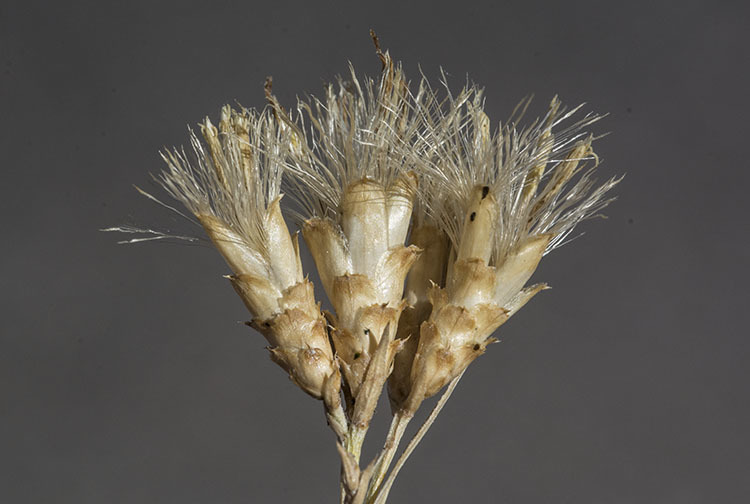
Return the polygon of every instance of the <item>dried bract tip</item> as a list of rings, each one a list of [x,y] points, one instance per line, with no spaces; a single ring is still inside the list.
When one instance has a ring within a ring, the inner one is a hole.
[[[463,225],[463,232],[460,239],[456,259],[458,261],[468,258],[478,258],[488,264],[493,250],[494,231],[497,225],[499,206],[493,194],[485,190],[489,186],[476,186],[472,192],[467,207]]]

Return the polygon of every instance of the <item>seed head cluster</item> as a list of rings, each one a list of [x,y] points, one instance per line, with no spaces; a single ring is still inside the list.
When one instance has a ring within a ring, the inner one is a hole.
[[[496,329],[547,286],[542,283],[527,285],[543,255],[565,243],[578,223],[595,215],[612,200],[607,194],[619,179],[597,183],[594,177],[598,162],[589,128],[600,116],[581,113],[581,106],[567,110],[555,96],[544,116],[523,127],[518,125],[529,102],[524,100],[508,122],[494,127],[484,110],[484,92],[471,84],[453,94],[445,84],[435,90],[423,76],[416,87],[410,86],[401,68],[375,42],[382,69],[379,79],[359,79],[354,71],[325,88],[324,96],[303,98],[289,111],[273,96],[270,80],[266,84],[267,107],[260,112],[224,106],[216,126],[207,117],[190,137],[191,149],[162,152],[167,168],[156,178],[167,193],[195,216],[232,271],[227,277],[253,317],[250,324],[266,337],[272,357],[305,392],[323,401],[342,454],[344,502],[376,497],[392,454],[383,455],[367,470],[359,472],[359,450],[382,389],[386,386],[395,418],[410,419],[423,401],[460,376],[473,360],[484,353]],[[334,312],[323,312],[301,263],[299,237],[289,231],[284,213],[299,227]]]

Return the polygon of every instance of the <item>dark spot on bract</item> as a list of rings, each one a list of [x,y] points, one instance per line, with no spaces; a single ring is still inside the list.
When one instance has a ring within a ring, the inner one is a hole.
[[[489,188],[488,186],[484,186],[482,189],[482,199],[486,198],[489,192]]]
[[[476,212],[472,212],[470,215],[470,221],[474,221],[476,216]]]
[[[478,351],[481,347],[478,343],[473,346],[473,350]]]
[[[368,329],[364,329],[364,334],[366,335],[370,335],[370,330]]]
[[[359,352],[355,352],[353,357],[355,360],[359,358],[361,355],[361,353]]]

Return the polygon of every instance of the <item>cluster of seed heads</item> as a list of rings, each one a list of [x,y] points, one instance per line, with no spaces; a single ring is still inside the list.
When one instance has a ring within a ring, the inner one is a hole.
[[[493,128],[485,112],[483,91],[470,84],[452,94],[446,84],[435,90],[423,76],[414,88],[388,54],[375,42],[382,69],[379,79],[360,80],[352,69],[349,77],[326,87],[323,98],[302,98],[292,110],[283,108],[266,82],[267,107],[260,112],[224,106],[217,126],[207,118],[191,136],[191,152],[179,148],[162,154],[168,166],[157,179],[168,194],[193,214],[231,268],[230,281],[252,315],[251,325],[267,338],[271,356],[306,393],[324,401],[329,423],[337,435],[342,461],[342,499],[347,502],[383,502],[387,493],[384,477],[406,423],[425,400],[459,377],[493,340],[492,333],[547,285],[526,285],[543,256],[566,241],[578,223],[596,214],[612,200],[606,195],[619,179],[599,184],[592,178],[599,161],[592,149],[593,135],[587,130],[600,116],[580,113],[581,106],[567,111],[555,96],[546,114],[522,129],[516,125],[528,102],[506,123]],[[387,388],[395,420],[383,453],[364,470],[359,469],[360,448],[383,387]],[[334,311],[322,312],[312,283],[301,267],[299,235],[290,233],[283,213],[298,225]],[[289,195],[292,205],[282,204],[282,195]]]

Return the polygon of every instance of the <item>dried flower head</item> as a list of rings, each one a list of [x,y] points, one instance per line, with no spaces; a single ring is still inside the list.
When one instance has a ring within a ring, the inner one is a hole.
[[[483,90],[467,85],[457,94],[433,89],[424,76],[413,94],[401,66],[382,50],[373,34],[382,67],[380,79],[360,79],[351,68],[348,79],[326,87],[324,97],[300,99],[291,113],[272,95],[270,78],[265,89],[269,107],[260,112],[224,107],[217,127],[208,118],[199,126],[202,139],[191,131],[192,156],[180,148],[161,154],[168,166],[156,180],[192,213],[233,271],[228,278],[254,318],[249,324],[266,337],[272,357],[304,391],[323,401],[342,461],[342,503],[384,503],[395,476],[469,364],[493,341],[491,334],[547,285],[526,285],[545,254],[566,242],[578,223],[595,215],[613,199],[606,195],[619,180],[614,178],[599,185],[593,177],[598,164],[589,127],[600,118],[595,114],[580,115],[581,106],[568,110],[554,97],[546,114],[525,127],[516,126],[529,103],[524,101],[509,122],[493,129],[484,109]],[[383,387],[387,380],[394,419],[382,452],[364,470],[359,467],[360,449]],[[301,265],[298,235],[290,235],[282,210],[296,218],[334,312],[323,313]],[[388,476],[389,468],[407,424],[423,401],[450,383],[441,401]],[[282,208],[282,189],[296,202],[298,209]],[[135,232],[135,228],[121,227],[112,230]],[[167,235],[147,230],[157,239]]]
[[[326,86],[324,99],[310,98],[298,102],[296,121],[280,107],[272,94],[269,99],[279,115],[300,140],[300,148],[289,151],[287,186],[306,214],[301,216],[303,234],[316,263],[323,285],[336,313],[332,318],[334,346],[340,359],[351,399],[356,399],[367,372],[383,338],[389,341],[382,351],[387,353],[378,380],[370,379],[377,388],[388,376],[393,358],[401,346],[395,338],[400,315],[405,305],[402,299],[404,280],[409,269],[418,255],[418,247],[405,247],[417,185],[417,175],[406,161],[410,156],[408,149],[403,149],[415,135],[420,120],[412,111],[413,103],[402,69],[392,61],[388,53],[377,50],[384,70],[379,80],[360,80],[352,68],[348,80],[339,79],[338,84]]]
[[[518,130],[514,120],[491,131],[490,121],[484,111],[483,92],[475,87],[466,87],[457,95],[440,99],[428,84],[420,105],[424,125],[411,151],[415,168],[421,175],[422,190],[419,194],[423,217],[415,223],[413,234],[419,240],[428,229],[429,243],[423,243],[423,249],[434,248],[433,255],[446,262],[431,261],[433,279],[416,269],[420,286],[411,292],[415,302],[429,298],[431,311],[422,310],[411,323],[411,336],[419,326],[419,345],[413,358],[397,360],[390,390],[392,402],[398,407],[410,393],[408,409],[412,410],[462,372],[471,361],[483,352],[494,331],[546,285],[539,284],[524,288],[544,254],[562,244],[578,223],[593,216],[612,200],[604,195],[619,181],[613,178],[598,187],[592,175],[599,161],[592,150],[593,135],[585,129],[601,117],[592,114],[570,121],[582,106],[566,111],[556,97],[551,101],[547,115]],[[446,236],[450,244],[450,256],[446,258],[444,241],[439,236]],[[427,279],[433,282],[431,290],[424,284]]]
[[[158,179],[167,192],[194,214],[233,272],[229,279],[253,316],[252,325],[268,339],[272,357],[300,387],[315,397],[323,397],[326,387],[338,387],[339,374],[328,338],[325,321],[315,300],[313,284],[303,276],[297,238],[290,235],[281,212],[281,180],[291,143],[291,130],[277,121],[269,109],[260,113],[247,110],[237,111],[226,105],[217,129],[207,117],[200,127],[204,142],[191,132],[194,160],[190,160],[183,149],[162,153],[168,167]]]

